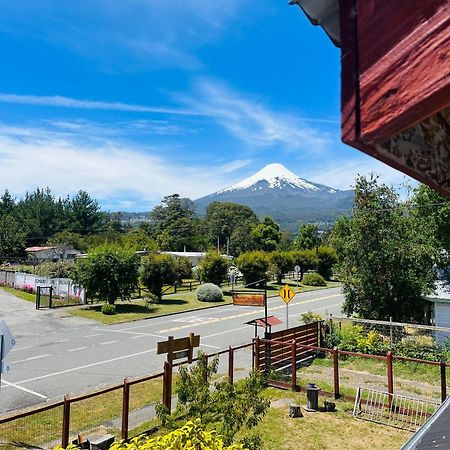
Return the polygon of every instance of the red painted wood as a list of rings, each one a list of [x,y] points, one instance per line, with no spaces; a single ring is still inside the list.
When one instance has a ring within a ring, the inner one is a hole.
[[[362,142],[366,144],[380,143],[423,120],[450,105],[450,2],[446,0],[361,0],[357,0],[357,17],[360,117],[360,134]]]

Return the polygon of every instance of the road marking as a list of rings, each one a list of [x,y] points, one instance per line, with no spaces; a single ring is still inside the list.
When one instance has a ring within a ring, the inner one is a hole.
[[[113,344],[119,342],[116,340],[112,340],[114,341],[110,341],[99,343],[99,345],[106,345]]]
[[[74,352],[86,349],[89,347],[85,346],[81,346],[83,347],[79,347],[71,349],[65,350],[68,352]]]
[[[2,380],[2,384],[3,382],[6,386],[10,386],[22,391],[32,394],[46,400],[49,398],[44,395],[31,390],[17,385],[17,384],[9,382],[5,380]]]
[[[87,338],[93,337],[100,336],[103,334],[101,333],[95,333],[97,334],[86,335],[82,337]]]
[[[256,311],[252,310],[252,311],[219,318],[212,319],[201,323],[196,323],[197,326],[211,324],[216,322],[234,319],[245,316],[254,315]],[[309,303],[320,301],[332,298],[341,296],[341,294],[332,295],[309,300],[298,303],[290,306],[302,306]],[[193,324],[184,325],[156,331],[157,333],[164,334],[170,332],[177,331],[182,329],[191,328]],[[268,311],[273,311],[281,309],[285,309],[286,305],[282,305],[268,308]]]
[[[115,333],[120,333],[136,335],[142,336],[141,335],[147,336],[151,336],[160,338],[161,337],[160,335],[156,335],[151,333],[137,332],[122,330],[106,330],[104,331]]]
[[[23,350],[33,348],[33,346],[26,346],[28,347],[14,348],[9,351],[11,352],[19,351]]]
[[[71,341],[69,340],[71,339],[67,339],[63,340],[60,340],[55,342],[55,344],[67,342]]]
[[[221,349],[221,347],[210,345],[206,345],[208,344],[201,343],[200,346],[213,348],[216,349]]]
[[[206,336],[203,336],[200,338],[204,339],[217,336],[220,335],[235,331],[243,329],[249,329],[249,325],[245,326],[229,330],[228,330],[221,332]]]
[[[17,385],[24,384],[30,382],[52,377],[68,373],[79,371],[88,368],[98,366],[104,364],[134,357],[146,354],[153,352],[156,352],[156,348],[132,354],[114,358],[85,365],[76,367],[69,369],[40,376],[20,381],[16,383]]]
[[[153,335],[141,334],[140,335],[132,336],[131,335],[130,339],[137,339],[146,337],[151,336]],[[157,336],[160,337],[162,336]]]
[[[28,361],[44,358],[50,356],[50,354],[43,354],[45,355],[40,355],[32,357],[27,358],[22,360],[14,361],[12,361],[8,364],[15,364]]]

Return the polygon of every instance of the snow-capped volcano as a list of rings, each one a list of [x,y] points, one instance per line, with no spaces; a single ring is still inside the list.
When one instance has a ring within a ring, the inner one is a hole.
[[[273,163],[267,165],[262,169],[253,175],[232,186],[218,191],[217,193],[221,193],[226,192],[250,188],[255,185],[254,189],[255,190],[259,188],[255,186],[259,182],[263,181],[267,182],[269,188],[273,189],[276,188],[281,189],[284,187],[289,186],[293,188],[316,191],[325,190],[331,193],[337,192],[336,190],[322,185],[313,183],[299,177],[280,163]]]
[[[213,202],[228,202],[241,204],[251,207],[260,217],[271,216],[279,223],[282,228],[293,232],[297,231],[300,223],[308,222],[321,223],[332,223],[338,215],[345,213],[351,208],[353,191],[343,191],[309,181],[298,176],[281,164],[274,163],[268,165],[253,175],[240,182],[194,201],[199,214],[204,214],[208,205]]]

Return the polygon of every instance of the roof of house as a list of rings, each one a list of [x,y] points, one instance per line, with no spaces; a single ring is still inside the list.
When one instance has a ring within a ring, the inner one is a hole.
[[[408,441],[400,450],[413,450],[446,449],[450,448],[450,429],[449,425],[450,421],[450,398],[449,396],[441,406],[427,421]]]
[[[25,249],[26,252],[36,252],[48,250],[52,250],[57,248],[58,247],[50,246],[33,246]]]
[[[340,28],[339,5],[339,0],[292,0],[288,3],[292,5],[297,5],[302,9],[313,25],[318,25],[322,27],[334,44],[338,47],[340,47]]]

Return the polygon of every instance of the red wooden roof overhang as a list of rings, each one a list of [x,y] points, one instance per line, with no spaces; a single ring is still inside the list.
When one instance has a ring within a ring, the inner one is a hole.
[[[341,76],[342,141],[352,146],[428,185],[445,195],[450,196],[450,0],[291,0],[303,8],[313,23],[321,25],[327,32],[335,44],[341,47]],[[334,16],[339,15],[338,31]]]

